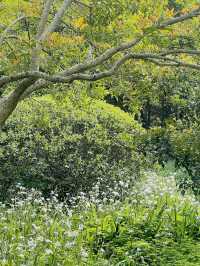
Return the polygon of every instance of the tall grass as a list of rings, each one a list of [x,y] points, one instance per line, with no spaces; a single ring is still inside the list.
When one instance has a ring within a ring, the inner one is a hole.
[[[77,198],[72,198],[70,203],[59,202],[55,193],[48,199],[44,199],[40,193],[34,190],[28,191],[21,187],[17,195],[12,200],[10,205],[0,204],[0,265],[14,265],[18,266],[33,265],[97,265],[101,266],[108,265],[182,265],[187,266],[200,265],[200,210],[199,203],[192,194],[182,196],[176,188],[176,173],[171,174],[166,172],[159,175],[154,172],[147,172],[143,180],[132,187],[127,183],[122,182],[116,183],[115,189],[99,194],[98,183],[88,197],[82,193]]]

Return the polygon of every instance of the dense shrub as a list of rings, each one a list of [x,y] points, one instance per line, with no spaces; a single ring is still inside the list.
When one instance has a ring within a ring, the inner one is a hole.
[[[170,137],[170,132],[168,131],[164,128],[159,127],[155,127],[150,129],[143,132],[138,140],[138,145],[140,148],[141,153],[143,153],[148,159],[150,163],[158,163],[163,166],[164,166],[164,164],[173,159],[172,146],[171,148]]]
[[[113,180],[130,177],[138,177],[140,165],[140,160],[135,150],[135,139],[141,128],[130,116],[118,108],[97,100],[93,100],[83,95],[78,96],[75,100],[73,95],[69,95],[63,98],[49,96],[28,100],[20,105],[17,111],[1,133],[0,142],[0,179],[2,191],[6,191],[12,184],[21,183],[23,186],[34,187],[46,192],[57,189],[62,196],[67,192],[74,194],[79,190],[84,191],[88,191],[95,182],[100,179],[103,185],[108,186],[112,184]]]
[[[191,178],[191,180],[182,180],[183,184],[182,185],[186,184],[191,185],[193,189],[196,193],[200,191],[200,135],[199,126],[193,126],[195,127],[189,129],[185,129],[181,131],[176,130],[176,131],[171,132],[170,138],[170,142],[173,149],[173,153],[176,160],[176,164],[179,168],[181,166],[186,169]],[[193,182],[188,182],[188,181],[192,181]]]
[[[141,150],[144,155],[148,157],[149,161],[153,163],[157,162],[163,166],[169,161],[173,160],[178,168],[182,167],[186,170],[188,174],[183,177],[177,181],[182,189],[192,188],[197,193],[200,189],[200,135],[199,126],[194,126],[186,130],[182,124],[181,126],[176,128],[172,126],[165,128],[153,128],[144,132],[144,134],[140,138],[140,144]]]

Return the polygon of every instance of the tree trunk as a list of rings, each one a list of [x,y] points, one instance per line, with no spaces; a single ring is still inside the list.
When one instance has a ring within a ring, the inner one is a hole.
[[[17,104],[17,101],[13,101],[15,100],[11,98],[13,97],[5,97],[1,99],[0,100],[0,128],[1,128],[10,115],[14,110]]]
[[[5,122],[9,117],[15,109],[20,100],[21,95],[25,92],[27,88],[28,88],[36,82],[36,79],[24,79],[20,84],[10,95],[6,97],[0,98],[0,127],[1,129]]]

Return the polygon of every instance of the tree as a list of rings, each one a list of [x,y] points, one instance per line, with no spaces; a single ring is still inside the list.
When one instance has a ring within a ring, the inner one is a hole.
[[[155,45],[162,40],[163,36],[169,28],[190,21],[191,23],[190,27],[199,26],[199,20],[195,20],[200,14],[200,6],[192,1],[193,5],[177,13],[168,7],[168,1],[161,1],[158,6],[157,16],[151,16],[143,7],[142,14],[139,6],[145,7],[146,1],[136,2],[136,6],[131,6],[132,10],[132,19],[137,18],[135,25],[140,21],[140,30],[136,29],[133,39],[125,38],[127,42],[120,39],[121,43],[100,51],[100,53],[94,52],[95,44],[88,39],[86,33],[87,45],[87,54],[78,62],[61,70],[56,67],[52,67],[52,60],[50,65],[46,64],[42,67],[43,53],[46,53],[50,58],[52,55],[52,50],[47,48],[49,43],[64,43],[71,40],[66,38],[64,28],[71,26],[66,23],[65,17],[68,16],[68,21],[72,19],[69,15],[74,12],[75,7],[82,10],[83,6],[89,9],[87,17],[91,27],[100,27],[100,32],[104,28],[114,25],[110,22],[117,22],[117,30],[121,29],[122,33],[125,33],[122,24],[124,23],[122,14],[127,12],[125,2],[130,5],[129,1],[117,1],[115,5],[108,0],[105,3],[111,5],[111,10],[108,15],[112,21],[106,22],[105,17],[96,20],[92,7],[95,3],[98,7],[100,12],[104,8],[105,13],[107,9],[104,5],[104,1],[100,4],[95,1],[89,1],[65,0],[61,1],[47,0],[45,1],[35,0],[29,3],[29,13],[34,12],[32,9],[42,10],[39,22],[37,10],[36,15],[32,15],[31,26],[29,21],[22,11],[18,9],[17,15],[9,26],[2,25],[0,40],[0,44],[6,43],[10,47],[10,40],[14,46],[17,38],[23,44],[20,48],[23,52],[27,62],[22,67],[18,67],[18,55],[15,54],[15,48],[9,47],[12,61],[16,63],[16,67],[13,71],[11,62],[10,68],[2,68],[2,75],[0,79],[0,126],[2,126],[15,109],[17,105],[20,101],[34,92],[57,83],[63,83],[70,84],[76,81],[87,81],[92,82],[107,78],[115,75],[122,66],[130,64],[129,62],[144,61],[150,64],[154,64],[161,67],[185,67],[200,71],[200,66],[198,63],[198,58],[200,51],[196,49],[180,48],[163,49],[165,45],[161,47],[157,46],[154,52],[145,49],[145,43],[151,42]],[[84,28],[85,19],[82,13],[74,22],[75,28],[71,29],[78,31]],[[12,29],[18,24],[20,24],[20,28],[17,32]],[[24,36],[27,32],[29,44],[27,46]],[[119,33],[113,30],[113,34],[118,38]],[[1,61],[5,60],[4,55],[0,53]],[[153,10],[153,1],[150,1]],[[12,1],[13,9],[15,1]],[[26,1],[22,1],[25,7]],[[75,40],[80,42],[81,38]],[[34,38],[30,37],[34,34]]]

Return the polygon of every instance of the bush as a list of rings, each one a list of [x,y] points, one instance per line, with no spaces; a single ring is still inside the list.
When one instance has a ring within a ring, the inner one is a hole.
[[[78,190],[85,191],[89,191],[97,180],[101,180],[102,185],[110,186],[114,180],[129,177],[138,177],[140,168],[140,159],[138,155],[135,151],[135,139],[142,128],[127,114],[119,109],[99,100],[93,100],[83,95],[76,98],[72,94],[62,98],[55,96],[38,97],[32,100],[28,100],[21,104],[12,118],[1,133],[0,142],[0,182],[3,193],[12,186],[19,182],[26,187],[33,187],[39,189],[48,194],[52,190],[57,189],[62,197],[65,193],[76,194]]]
[[[177,130],[171,133],[170,137],[170,141],[173,149],[174,156],[176,159],[176,165],[179,167],[184,167],[187,171],[190,177],[192,182],[187,182],[191,180],[182,180],[182,185],[186,186],[191,185],[193,190],[197,193],[200,191],[200,135],[199,126],[188,129],[185,129],[181,131]]]
[[[200,135],[199,126],[194,126],[185,130],[183,125],[179,125],[179,127],[168,126],[167,128],[153,128],[144,132],[140,138],[140,145],[142,153],[149,158],[150,163],[158,163],[163,166],[168,162],[173,160],[177,168],[183,168],[189,173],[181,177],[177,181],[181,189],[184,190],[188,188],[192,188],[197,193],[200,189]]]
[[[148,159],[151,165],[155,163],[158,163],[163,166],[169,161],[173,159],[173,156],[172,149],[169,136],[171,134],[165,128],[157,127],[144,131],[141,135],[138,142],[138,146],[140,146],[140,150]]]

